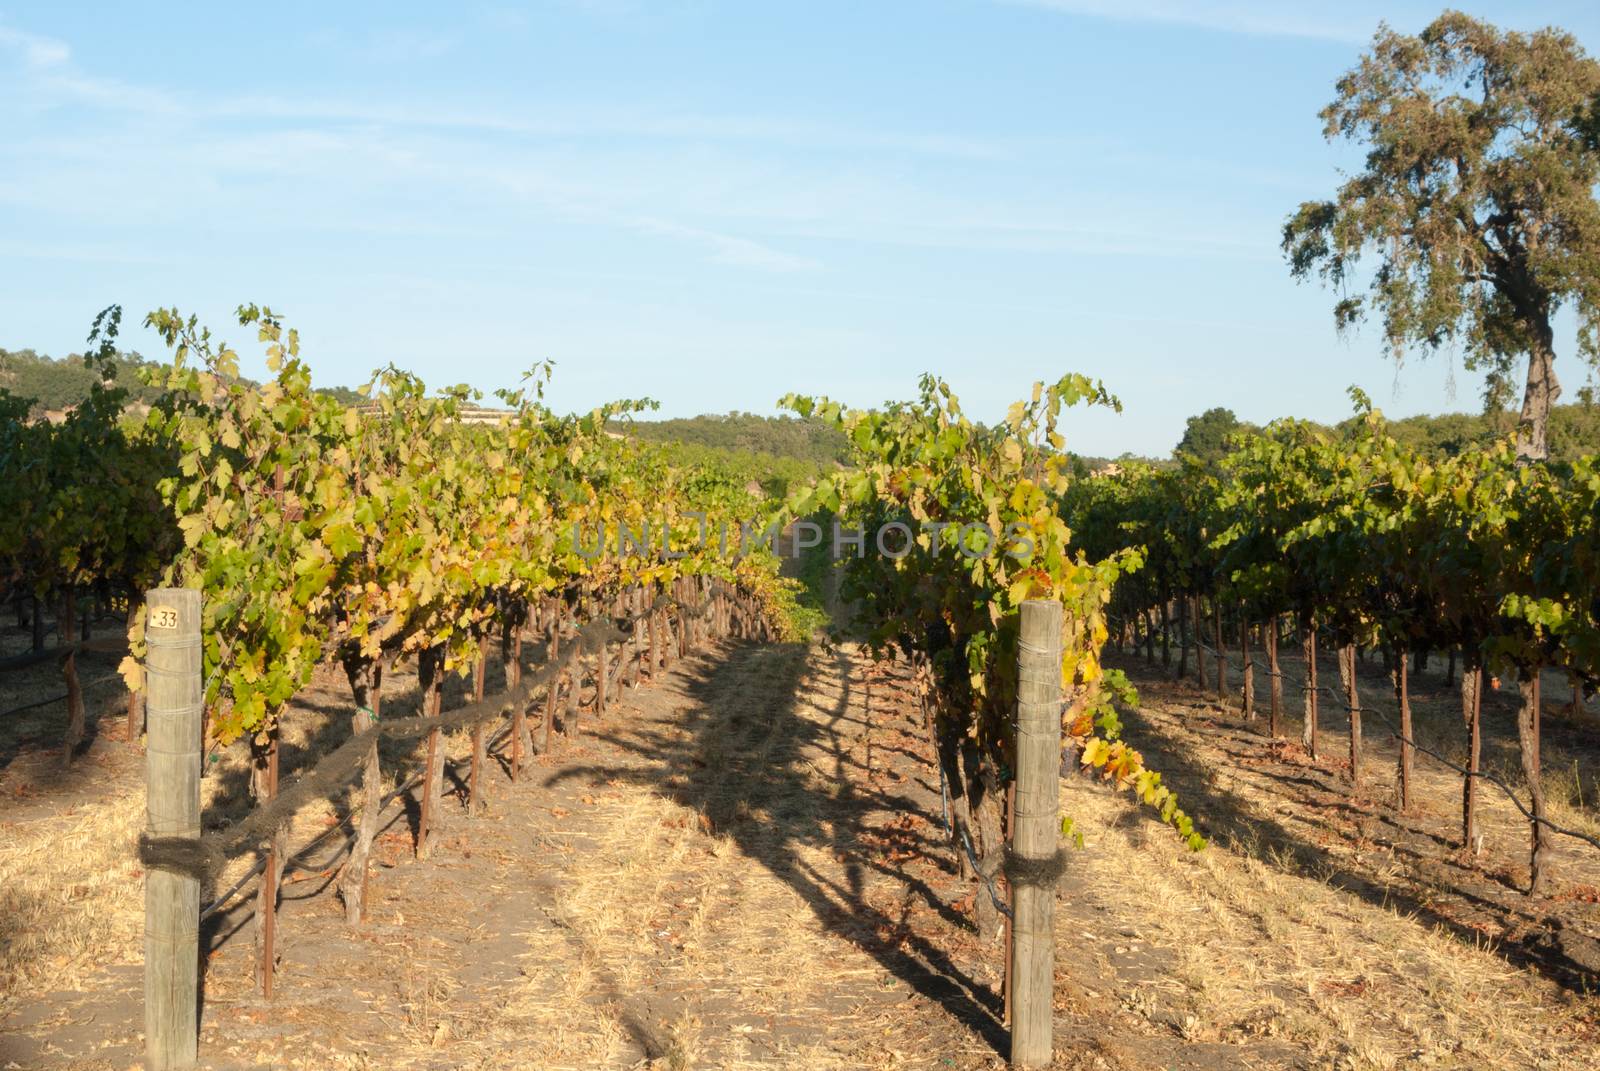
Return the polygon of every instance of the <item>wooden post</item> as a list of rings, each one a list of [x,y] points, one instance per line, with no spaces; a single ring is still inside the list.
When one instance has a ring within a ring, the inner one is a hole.
[[[1251,627],[1245,614],[1241,611],[1240,620],[1240,645],[1242,661],[1242,712],[1245,720],[1253,722],[1256,716],[1255,706],[1254,657],[1250,641]]]
[[[1219,704],[1225,703],[1227,688],[1227,670],[1226,653],[1223,635],[1223,626],[1220,599],[1213,599],[1213,631],[1215,651],[1215,663],[1216,677],[1215,681],[1216,695]]]
[[[416,849],[416,858],[425,859],[428,855],[431,836],[437,823],[442,794],[444,758],[440,728],[430,728],[427,738],[426,761],[421,788],[421,800]],[[418,652],[418,673],[422,702],[422,717],[437,718],[442,712],[442,682],[445,658],[444,647],[435,647]]]
[[[200,837],[201,722],[203,709],[200,592],[192,589],[156,589],[148,592],[146,676],[148,724],[147,771],[147,831],[154,837]],[[200,883],[197,877],[153,868],[145,874],[145,1030],[147,1067],[154,1071],[193,1067],[197,1059]]]
[[[1280,619],[1277,614],[1272,614],[1267,623],[1265,631],[1265,642],[1268,658],[1269,692],[1269,735],[1276,740],[1281,730],[1280,721],[1282,702],[1282,680],[1278,655],[1278,644]]]
[[[1304,717],[1302,744],[1308,755],[1313,759],[1317,759],[1318,727],[1318,710],[1316,644],[1317,628],[1315,620],[1308,620],[1303,627],[1303,650],[1305,674],[1305,684],[1303,688],[1303,701]]]
[[[1196,684],[1203,691],[1207,688],[1206,653],[1203,647],[1203,606],[1201,596],[1195,595],[1193,599],[1193,610],[1192,617],[1196,662]]]
[[[264,867],[257,892],[256,921],[257,980],[262,997],[269,1000],[273,997],[276,951],[276,911],[281,879],[287,856],[285,830],[275,829],[268,840]],[[264,802],[272,801],[277,795],[279,775],[280,737],[278,726],[274,723],[268,731],[268,739],[264,749],[252,746],[253,758],[257,761],[254,772],[257,800]]]
[[[1396,694],[1399,710],[1399,721],[1400,749],[1399,753],[1400,807],[1401,812],[1410,810],[1412,802],[1413,767],[1412,722],[1405,651],[1403,646],[1398,653],[1397,663]],[[1352,743],[1352,756],[1357,745]],[[1354,697],[1355,689],[1352,684],[1351,690]]]
[[[644,658],[643,636],[644,628],[642,617],[644,606],[644,592],[642,587],[635,587],[631,604],[631,612],[633,616],[632,633],[632,645],[633,655],[628,674],[630,688],[636,689],[639,684],[640,668]]]
[[[469,816],[477,813],[483,808],[482,787],[483,767],[486,759],[484,721],[478,720],[473,723],[470,734],[472,751],[470,762],[468,810]],[[480,640],[478,659],[474,667],[473,688],[473,702],[480,705],[484,700],[487,666],[487,651],[488,639],[486,634]]]
[[[608,643],[602,638],[597,651],[597,662],[596,681],[597,685],[596,708],[596,715],[597,719],[604,717],[607,711],[609,666],[608,661]]]
[[[1022,604],[1018,678],[1017,787],[1012,851],[1019,860],[1043,863],[1057,856],[1059,837],[1059,776],[1061,740],[1061,659],[1062,605],[1054,600],[1027,600]],[[1014,980],[1011,1062],[1015,1068],[1041,1068],[1051,1064],[1053,1046],[1054,904],[1057,884],[1013,881],[1014,918],[1012,927]]]
[[[553,671],[546,690],[544,713],[539,746],[539,754],[549,754],[552,744],[552,730],[559,691],[561,673]],[[548,664],[553,664],[559,656],[560,636],[560,621],[558,615],[551,614],[547,634],[546,658]]]
[[[510,734],[510,775],[513,782],[519,780],[521,768],[524,758],[524,737],[526,733],[526,713],[527,701],[523,700],[515,704],[512,714]],[[508,688],[514,692],[520,686],[522,679],[522,621],[519,617],[515,622],[508,622],[506,626],[509,642],[509,652],[507,656],[507,671]]]
[[[1362,783],[1362,713],[1359,690],[1357,648],[1353,643],[1347,643],[1339,651],[1349,724],[1349,753],[1351,784],[1358,786]],[[1410,735],[1408,726],[1409,708],[1404,699],[1404,678],[1402,674],[1401,687],[1402,734],[1409,739]],[[1409,774],[1409,745],[1402,742],[1402,773]],[[1403,778],[1402,793],[1402,809],[1409,805],[1409,776]]]
[[[1468,665],[1463,672],[1461,686],[1462,708],[1467,737],[1467,773],[1463,780],[1463,848],[1476,854],[1478,837],[1477,815],[1478,775],[1481,759],[1481,699],[1483,676],[1481,665]]]

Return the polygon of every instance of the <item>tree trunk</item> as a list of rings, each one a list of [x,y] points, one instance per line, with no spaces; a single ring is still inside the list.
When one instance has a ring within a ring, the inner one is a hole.
[[[553,671],[547,685],[543,721],[541,726],[539,749],[540,754],[548,754],[551,750],[553,725],[560,692],[561,672]],[[547,633],[547,664],[553,666],[559,657],[560,639],[560,625],[556,615],[551,615]]]
[[[368,902],[370,852],[380,821],[383,797],[377,737],[375,733],[363,764],[361,811],[355,839],[340,877],[338,890],[345,907],[347,925],[358,927],[365,918]],[[352,731],[356,734],[377,727],[381,705],[381,685],[383,669],[381,661],[358,658],[345,659],[345,669],[352,691],[355,707],[352,717]]]
[[[1170,667],[1171,663],[1170,632],[1171,625],[1170,600],[1163,598],[1160,603],[1161,619],[1161,663],[1164,668]]]
[[[1553,333],[1546,315],[1541,321],[1532,325],[1534,338],[1530,349],[1524,400],[1519,421],[1516,450],[1519,463],[1547,460],[1548,456],[1547,425],[1550,412],[1562,392],[1554,371]]]
[[[1477,854],[1479,838],[1477,820],[1478,778],[1481,756],[1481,708],[1483,677],[1481,666],[1470,665],[1464,670],[1461,680],[1462,712],[1467,735],[1467,773],[1463,780],[1463,848]]]
[[[1302,745],[1312,759],[1317,759],[1318,727],[1318,710],[1316,645],[1317,627],[1314,619],[1307,619],[1302,627],[1303,637],[1303,654],[1305,665],[1305,683],[1303,691],[1303,705],[1304,721],[1302,737]]]
[[[1205,691],[1208,685],[1206,667],[1206,656],[1200,638],[1203,628],[1202,600],[1197,594],[1194,599],[1193,614],[1194,636],[1196,652],[1196,676],[1197,684],[1201,691]]]
[[[1538,668],[1534,667],[1531,676],[1523,676],[1520,681],[1521,699],[1518,718],[1519,745],[1524,776],[1528,783],[1532,810],[1529,896],[1537,896],[1544,892],[1547,879],[1548,830],[1542,821],[1545,817],[1545,802],[1542,784],[1539,740],[1541,692]]]

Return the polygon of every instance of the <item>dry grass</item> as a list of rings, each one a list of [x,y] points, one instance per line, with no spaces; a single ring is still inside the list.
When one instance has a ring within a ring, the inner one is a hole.
[[[43,989],[83,989],[92,975],[107,965],[140,962],[143,907],[139,866],[130,849],[144,818],[142,790],[125,787],[86,806],[71,806],[13,822],[0,823],[0,1017],[12,1010],[23,995]]]
[[[208,972],[205,1041],[210,1057],[319,1068],[800,1068],[995,1067],[1001,1061],[980,1028],[1001,961],[949,906],[970,900],[972,887],[952,877],[922,735],[897,689],[854,652],[747,647],[646,688],[512,787],[494,773],[490,815],[468,822],[452,803],[436,857],[412,868],[403,822],[379,854],[398,865],[376,877],[374,914],[363,936],[350,936],[329,893],[284,909],[287,959],[273,1006],[252,1000],[246,930]],[[1329,820],[1216,752],[1187,707],[1151,687],[1148,734],[1194,759],[1206,792],[1240,807],[1225,836],[1200,856],[1183,853],[1169,832],[1099,786],[1069,779],[1062,800],[1092,849],[1075,855],[1058,911],[1060,1067],[1329,1067],[1354,1071],[1417,1067],[1575,1071],[1596,1066],[1600,1027],[1595,1006],[1404,910],[1341,883],[1356,867],[1378,887],[1419,895],[1416,874],[1377,845],[1336,835]],[[138,961],[141,900],[131,846],[144,811],[134,763],[80,785],[71,807],[30,801],[0,842],[0,1015],[16,1007],[22,994],[95,987],[98,966]],[[344,681],[327,673],[298,705],[284,735],[293,760],[347,733]],[[206,780],[209,817],[242,814],[245,750],[225,751]],[[1592,820],[1587,769],[1567,787],[1553,763],[1548,786],[1575,820]],[[307,807],[290,838],[298,847],[325,830],[344,800]],[[1421,770],[1424,809],[1448,810],[1454,779]],[[1516,846],[1526,827],[1486,804],[1491,843]],[[405,713],[411,681],[397,677],[386,701],[385,712]],[[1582,865],[1563,852],[1562,873],[1570,880]],[[1206,818],[1198,787],[1184,802]],[[467,753],[465,735],[449,741],[453,757]]]
[[[1123,799],[1079,780],[1067,782],[1063,802],[1093,849],[1075,857],[1088,893],[1106,921],[1099,933],[1066,935],[1089,941],[1104,971],[1113,973],[1152,951],[1159,965],[1124,994],[1124,1007],[1151,1023],[1163,1023],[1191,1042],[1235,1042],[1253,1038],[1282,1039],[1328,1065],[1359,1070],[1403,1067],[1589,1069],[1600,1053],[1600,1005],[1508,964],[1487,937],[1473,944],[1393,902],[1429,902],[1409,867],[1373,843],[1345,843],[1317,811],[1229,760],[1184,713],[1191,700],[1169,707],[1171,689],[1143,684],[1148,729],[1201,766],[1208,796],[1244,808],[1223,837],[1198,856],[1177,854],[1170,835]],[[1505,803],[1484,799],[1490,838],[1512,848],[1527,834]],[[1460,781],[1432,770],[1421,770],[1418,791],[1446,814]],[[1390,888],[1395,900],[1347,891],[1345,879],[1351,872],[1367,875],[1366,888]],[[1572,799],[1562,817],[1587,822],[1593,818]],[[1560,861],[1569,877],[1581,863],[1568,852]],[[1204,801],[1185,800],[1204,817]],[[1375,768],[1374,781],[1392,776]]]
[[[526,983],[505,1008],[508,1028],[550,1039],[544,1058],[552,1068],[626,1066],[625,1056],[643,1049],[650,1066],[670,1069],[771,1067],[774,1063],[809,1068],[863,1066],[815,1038],[824,1023],[836,1047],[853,1029],[848,992],[883,974],[859,948],[829,930],[793,884],[750,853],[784,837],[809,803],[793,799],[752,799],[750,782],[710,780],[696,807],[665,797],[656,784],[614,779],[597,795],[580,852],[569,856],[548,914],[552,925],[529,934],[524,969]],[[755,770],[768,762],[779,720],[751,739],[726,724],[703,726],[697,741],[683,741],[711,771],[736,751]],[[833,870],[839,863],[822,846],[796,846],[790,861],[800,871]],[[718,814],[739,827],[735,835],[717,829],[709,816]],[[731,711],[716,714],[725,724]]]

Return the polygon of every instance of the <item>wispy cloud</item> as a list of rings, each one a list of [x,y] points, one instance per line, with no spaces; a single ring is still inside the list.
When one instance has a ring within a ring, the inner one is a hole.
[[[65,43],[52,38],[26,33],[0,25],[0,48],[20,53],[25,64],[30,68],[39,69],[54,67],[67,63],[70,58],[70,49]]]
[[[1379,18],[1346,9],[1340,15],[1305,11],[1307,5],[1281,0],[1259,3],[1220,3],[1209,0],[998,0],[1005,4],[1046,9],[1070,14],[1128,22],[1165,23],[1247,35],[1296,37],[1343,42],[1363,42],[1369,39]]]

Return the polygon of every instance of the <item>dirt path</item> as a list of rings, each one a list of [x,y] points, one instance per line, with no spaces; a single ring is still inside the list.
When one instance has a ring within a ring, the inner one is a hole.
[[[903,675],[848,648],[729,645],[679,664],[536,764],[521,784],[490,776],[487,815],[471,819],[454,807],[432,860],[412,862],[407,817],[396,807],[376,851],[372,917],[352,935],[320,872],[337,860],[312,853],[286,890],[277,994],[270,1004],[255,997],[242,913],[222,927],[207,972],[201,1047],[204,1068],[1001,1068],[1000,948],[980,945],[970,921],[974,886],[958,879],[942,824],[938,783]],[[1086,778],[1068,779],[1062,802],[1088,840],[1063,882],[1058,918],[1057,1067],[1074,1069],[1373,1068],[1593,1068],[1600,1035],[1594,1004],[1334,878],[1341,857],[1320,845],[1295,854],[1266,836],[1249,841],[1242,812],[1221,810],[1232,773],[1222,735],[1203,731],[1184,691],[1151,684],[1137,730],[1153,761],[1175,771],[1188,806],[1222,836],[1208,852],[1191,856],[1147,816]],[[0,1027],[0,1067],[122,1069],[136,1065],[141,1049],[136,887],[124,855],[140,809],[136,769],[109,765],[94,792],[52,812],[33,799],[11,857],[0,847],[0,882],[29,875],[68,832],[123,898],[44,896],[45,911],[82,926],[107,918],[80,947],[40,950],[74,959],[71,989],[34,984],[13,997]],[[342,711],[330,692],[306,706],[308,742],[336,730]],[[293,842],[303,844],[338,813],[332,806],[303,816]]]
[[[454,816],[428,864],[409,861],[410,831],[397,810],[380,842],[370,923],[351,936],[319,872],[286,887],[277,993],[269,1005],[251,991],[248,931],[241,919],[219,932],[207,972],[201,1046],[207,1067],[499,1067],[982,1066],[993,1057],[994,972],[971,979],[915,932],[918,916],[943,911],[960,930],[966,922],[946,905],[960,896],[944,860],[927,862],[939,885],[907,880],[893,864],[928,850],[928,822],[894,788],[909,778],[890,766],[916,762],[881,715],[864,664],[849,655],[799,647],[750,645],[685,662],[659,684],[641,688],[589,734],[539,762],[521,786],[492,778],[487,817]],[[23,1001],[4,1025],[0,1065],[125,1068],[139,1057],[139,971],[131,962],[88,978],[81,989]]]

